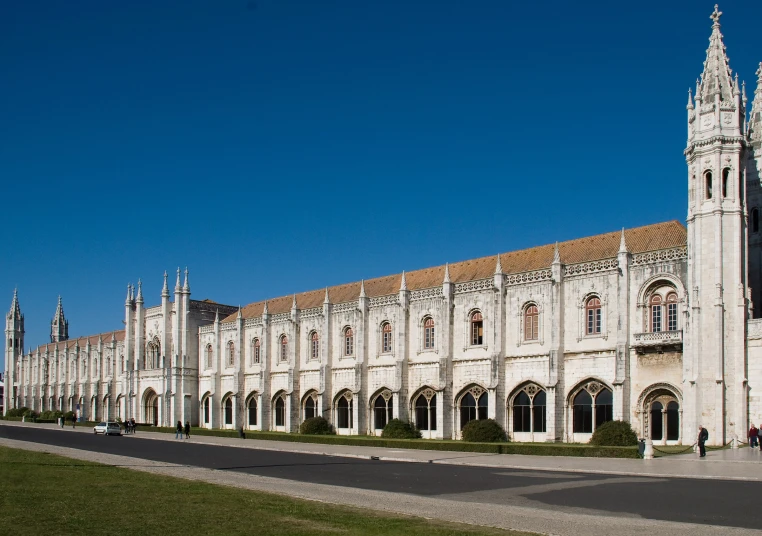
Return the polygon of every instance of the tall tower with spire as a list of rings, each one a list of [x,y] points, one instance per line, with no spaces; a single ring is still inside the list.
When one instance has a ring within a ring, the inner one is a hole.
[[[734,435],[743,438],[746,427],[747,395],[745,364],[745,324],[747,315],[746,208],[743,176],[746,165],[745,108],[738,78],[732,76],[720,27],[721,13],[716,5],[711,17],[713,24],[703,72],[697,84],[695,98],[689,94],[688,111],[688,140],[685,153],[688,169],[688,284],[689,300],[685,325],[683,370],[685,391],[684,437],[695,437],[698,424],[706,427],[714,444],[721,444]]]
[[[16,365],[18,360],[23,353],[24,343],[24,317],[21,312],[18,299],[18,294],[15,289],[10,309],[6,316],[5,339],[6,339],[5,360],[5,387],[3,396],[4,412],[14,407],[15,397],[15,383],[19,380],[16,377]]]
[[[68,322],[65,318],[61,296],[59,296],[57,308],[51,324],[51,329],[50,342],[52,343],[69,340],[68,329]]]

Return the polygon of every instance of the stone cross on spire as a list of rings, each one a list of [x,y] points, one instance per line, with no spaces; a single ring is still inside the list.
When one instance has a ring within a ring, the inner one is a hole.
[[[720,19],[723,14],[718,8],[718,4],[715,4],[714,8],[714,12],[710,15],[710,19],[713,20],[714,24],[713,26],[719,27],[720,25]]]

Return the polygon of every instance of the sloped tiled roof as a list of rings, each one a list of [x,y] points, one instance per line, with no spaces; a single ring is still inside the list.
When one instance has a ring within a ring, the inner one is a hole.
[[[633,254],[685,246],[687,239],[686,228],[677,220],[625,230],[625,238],[628,251]],[[616,257],[620,246],[621,230],[609,233],[558,243],[562,264],[574,264]],[[541,246],[499,254],[504,274],[513,274],[549,268],[553,260],[555,244]],[[488,278],[494,274],[497,255],[448,264],[452,283],[458,283]],[[430,288],[443,284],[445,265],[405,273],[407,288],[411,290]],[[392,295],[400,290],[402,273],[363,281],[367,297]],[[333,304],[357,300],[360,294],[361,282],[328,287],[329,299]],[[296,294],[297,306],[301,310],[321,306],[325,296],[325,289]],[[267,300],[269,314],[285,313],[291,310],[293,295]],[[259,317],[263,314],[264,300],[242,307],[242,316],[246,318]],[[236,313],[225,318],[223,322],[234,321]]]
[[[35,355],[38,349],[41,354],[45,354],[46,348],[53,354],[57,346],[60,354],[64,351],[75,347],[78,343],[80,348],[86,347],[89,340],[91,346],[97,346],[101,336],[105,347],[110,344],[113,336],[117,342],[124,341],[125,337],[125,330],[118,331],[108,332],[89,336],[85,336],[55,343],[49,343],[41,345],[32,351]]]

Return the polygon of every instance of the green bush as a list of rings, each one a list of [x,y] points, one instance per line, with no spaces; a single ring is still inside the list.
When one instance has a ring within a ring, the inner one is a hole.
[[[393,419],[387,423],[382,432],[381,437],[387,439],[417,439],[421,438],[421,433],[413,424],[399,419]]]
[[[335,433],[332,426],[324,417],[314,417],[305,420],[300,426],[300,433],[310,435],[331,435]]]
[[[6,414],[7,417],[23,417],[28,410],[29,412],[29,408],[25,407],[20,407],[22,408],[9,409]]]
[[[590,443],[596,446],[630,446],[637,445],[637,435],[633,430],[629,422],[621,421],[609,421],[598,426],[592,436]]]
[[[507,441],[507,435],[503,428],[494,419],[482,419],[478,420],[473,420],[467,423],[463,428],[462,432],[463,440],[469,442],[500,442]]]
[[[63,413],[59,411],[44,411],[39,414],[38,422],[42,420],[53,422],[56,422],[58,418],[62,417]]]
[[[65,419],[65,420],[70,421],[74,418],[75,414],[73,411],[68,411],[63,415]]]

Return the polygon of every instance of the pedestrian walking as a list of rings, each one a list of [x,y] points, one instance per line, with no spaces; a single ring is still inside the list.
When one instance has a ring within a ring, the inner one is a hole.
[[[76,415],[72,415],[72,428],[74,429],[76,426]]]
[[[747,436],[749,441],[749,445],[751,449],[755,448],[757,446],[758,436],[758,430],[754,424],[752,423]]]
[[[185,438],[188,439],[190,438],[190,426],[189,421],[186,421],[184,430],[185,432]]]
[[[176,429],[176,435],[175,439],[183,439],[183,427],[182,422],[178,420],[177,422]]]
[[[758,435],[757,444],[760,448],[760,451],[762,451],[762,423],[758,429]]]
[[[131,431],[132,434],[136,434],[136,430],[137,426],[134,417],[130,419],[130,423]]]
[[[700,457],[705,457],[706,455],[705,443],[709,437],[708,431],[701,425],[699,425],[699,431],[697,440],[699,448]]]

